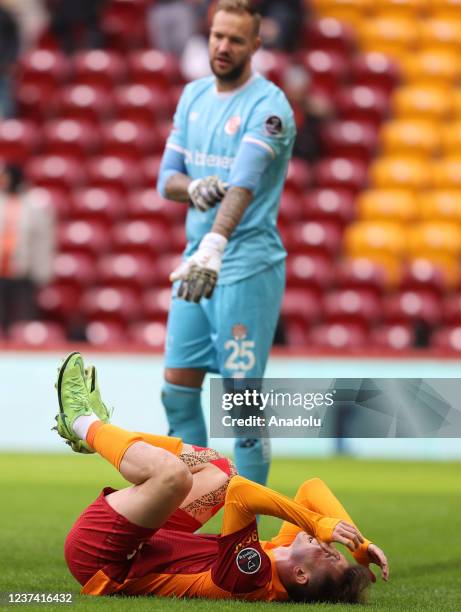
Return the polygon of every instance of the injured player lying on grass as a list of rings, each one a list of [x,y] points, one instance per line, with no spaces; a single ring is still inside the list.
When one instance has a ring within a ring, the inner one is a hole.
[[[132,486],[116,491],[106,487],[94,502],[80,515],[66,539],[65,555],[70,571],[83,588],[82,593],[90,595],[149,595],[273,601],[302,601],[363,602],[369,584],[376,579],[368,567],[372,562],[379,566],[384,580],[388,580],[388,567],[385,555],[378,547],[363,537],[339,501],[320,479],[314,478],[302,483],[294,499],[238,476],[233,463],[212,449],[191,446],[176,438],[126,431],[109,423],[109,412],[101,399],[94,366],[85,367],[80,353],[72,353],[65,360],[59,371],[57,385],[59,404],[56,430],[76,452],[98,453],[112,464]],[[260,540],[255,517],[259,513],[283,519],[279,533],[269,541]],[[194,533],[223,506],[224,513],[220,535],[207,535]],[[352,566],[333,545],[334,541],[349,548],[357,563]]]

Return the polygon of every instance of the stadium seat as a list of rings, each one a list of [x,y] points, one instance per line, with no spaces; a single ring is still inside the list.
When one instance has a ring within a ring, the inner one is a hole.
[[[364,288],[356,289],[348,288],[331,291],[324,295],[322,312],[327,322],[332,323],[357,323],[366,327],[377,322],[380,317],[380,301],[374,290]]]
[[[97,49],[78,51],[73,58],[74,78],[76,83],[92,85],[103,88],[111,91],[114,86],[122,83],[125,79],[127,71],[127,67],[122,54],[113,51]]]
[[[309,338],[309,345],[315,348],[331,350],[351,351],[369,348],[369,343],[367,331],[360,325],[351,323],[347,324],[343,323],[329,323],[316,326],[312,329]]]
[[[407,262],[403,268],[402,278],[399,287],[402,290],[423,289],[427,289],[440,295],[447,289],[443,271],[438,265],[428,258],[416,258]]]
[[[401,16],[409,18],[417,18],[425,13],[427,8],[427,0],[378,0],[375,6],[377,14],[381,14],[397,16]]]
[[[428,11],[432,16],[437,17],[446,17],[459,18],[460,0],[429,0],[428,7]]]
[[[332,286],[335,278],[335,266],[332,260],[324,254],[315,252],[300,255],[290,254],[286,263],[287,287],[305,287],[323,291],[327,288]]]
[[[329,221],[310,221],[308,222],[292,224],[289,229],[289,240],[286,244],[287,248],[291,251],[304,254],[313,252],[322,253],[331,256],[337,255],[341,247],[342,230],[340,225]]]
[[[72,71],[71,62],[64,54],[58,51],[43,49],[35,49],[21,56],[19,60],[18,71],[18,81],[22,84],[39,83],[37,84],[52,86],[61,85],[70,79]]]
[[[67,251],[75,251],[84,252],[93,255],[99,255],[107,251],[110,245],[110,239],[106,224],[81,220],[75,220],[60,224],[58,240],[60,249]]]
[[[153,188],[143,189],[130,191],[126,203],[128,208],[127,213],[130,218],[140,220],[156,220],[163,221],[171,225],[183,223],[187,210],[187,204],[166,200]]]
[[[79,157],[83,160],[88,156],[96,153],[98,148],[100,139],[99,134],[92,124],[85,121],[74,119],[57,119],[48,122],[43,126],[44,146],[44,152],[48,154],[60,155],[74,158]]]
[[[413,18],[409,17],[382,14],[384,15],[362,21],[358,29],[358,40],[363,50],[370,51],[375,51],[380,52],[398,60],[408,53],[416,49],[418,38],[418,33],[415,27]]]
[[[341,157],[332,157],[323,159],[315,163],[313,170],[313,182],[317,188],[341,189],[348,190],[354,194],[363,189],[367,181],[368,174],[366,163],[361,160]]]
[[[155,285],[161,287],[167,287],[171,291],[171,282],[169,279],[170,273],[179,266],[183,258],[181,254],[167,254],[165,255],[159,255],[155,262]]]
[[[131,52],[128,57],[128,62],[130,81],[141,83],[151,87],[161,87],[166,88],[181,81],[178,59],[174,56],[155,49],[147,49]]]
[[[421,223],[409,229],[407,238],[409,251],[414,257],[421,256],[431,257],[432,253],[444,254],[459,257],[461,254],[461,227],[459,224],[447,221],[435,221]]]
[[[307,162],[299,158],[294,157],[289,161],[284,190],[290,190],[296,193],[301,194],[310,186],[310,167]]]
[[[297,320],[306,324],[306,325],[319,320],[322,318],[322,303],[317,292],[306,287],[302,288],[292,288],[288,287],[284,295],[281,309],[281,313],[284,320]]]
[[[409,55],[408,57],[401,60],[402,72],[405,79],[410,84],[414,82],[421,84],[425,82],[429,84],[438,84],[452,86],[459,82],[461,75],[461,68],[459,64],[459,56],[456,50],[433,48],[426,48],[415,54]]]
[[[420,24],[420,29],[421,45],[424,47],[435,46],[439,48],[446,48],[457,51],[461,51],[461,20],[457,17],[445,16],[447,17],[439,17],[425,18]]]
[[[402,228],[401,224],[385,221],[360,221],[352,224],[345,230],[344,238],[345,250],[349,256],[354,257],[368,256],[374,252],[382,252],[395,257],[401,257],[405,253],[407,246],[407,232]]]
[[[141,162],[141,170],[143,174],[143,182],[146,187],[155,187],[158,177],[162,156],[158,155],[144,157]]]
[[[394,115],[400,118],[427,119],[439,121],[443,121],[449,119],[453,111],[453,105],[454,101],[450,90],[447,86],[424,84],[414,84],[412,85],[406,85],[397,89],[393,96],[393,107]]]
[[[98,319],[89,322],[85,328],[85,337],[87,342],[91,345],[100,348],[113,348],[122,347],[128,344],[128,337],[126,331],[125,325],[118,321]]]
[[[57,282],[39,289],[37,293],[37,304],[41,312],[48,318],[66,323],[79,316],[79,302],[80,290],[73,284]]]
[[[29,159],[24,168],[27,180],[34,185],[52,189],[57,188],[68,191],[82,187],[87,183],[87,174],[84,166],[75,158],[69,158],[56,155],[38,155]]]
[[[319,49],[339,54],[343,56],[348,56],[355,50],[356,44],[354,33],[352,29],[337,19],[330,17],[324,17],[317,20],[309,20],[305,26],[302,38],[306,47],[312,49]]]
[[[284,190],[282,193],[278,218],[278,224],[283,225],[298,220],[298,221],[303,219],[303,200],[301,195],[292,190]]]
[[[446,295],[442,303],[443,322],[446,324],[455,325],[461,325],[461,293],[457,292],[450,294]]]
[[[414,344],[414,330],[412,325],[403,323],[395,323],[380,326],[372,329],[370,337],[371,343],[374,346],[381,349],[386,349],[398,351],[407,350],[412,348]]]
[[[142,303],[144,319],[166,322],[171,303],[171,284],[169,287],[159,288],[153,288],[144,292],[142,296]]]
[[[368,122],[353,120],[344,120],[342,121],[331,121],[326,123],[321,130],[321,140],[323,148],[327,155],[332,156],[355,158],[361,159],[367,162],[375,155],[378,141],[377,131],[373,124]]]
[[[418,217],[419,213],[419,202],[417,197],[412,191],[403,189],[369,189],[360,193],[357,199],[357,217],[365,221],[382,220],[386,221],[407,222],[415,221]]]
[[[393,155],[379,158],[373,162],[370,168],[370,182],[374,187],[382,189],[414,189],[412,190],[426,189],[432,186],[432,167],[430,163],[420,157],[412,155]]]
[[[421,193],[418,198],[421,218],[424,221],[439,221],[446,220],[461,223],[461,191],[457,189],[449,190],[437,190]]]
[[[115,155],[103,155],[89,159],[87,165],[89,180],[92,186],[104,188],[111,188],[118,191],[124,196],[132,189],[143,187],[143,175],[142,170],[136,162],[132,159]]]
[[[147,155],[151,155],[162,152],[162,143],[155,131],[152,127],[138,121],[124,119],[104,123],[101,131],[102,139],[101,143],[102,147],[102,153],[105,155],[113,155],[140,160]]]
[[[11,325],[8,330],[8,338],[10,343],[25,345],[30,348],[43,348],[62,345],[66,343],[66,334],[64,328],[59,324],[55,322],[41,321],[36,320],[24,322],[26,321],[17,322]]]
[[[451,155],[434,162],[433,167],[433,177],[434,187],[437,189],[461,189],[461,152],[456,155]]]
[[[101,258],[98,263],[98,279],[101,284],[116,286],[132,286],[136,288],[148,287],[156,284],[156,269],[155,262],[152,258],[145,254],[135,253],[119,253],[115,254],[108,254]]]
[[[171,118],[174,108],[174,102],[169,90],[166,90],[159,87],[154,88],[141,83],[134,83],[127,85],[118,87],[114,92],[114,98],[116,106],[116,114],[119,119],[135,120],[143,122],[151,126],[155,124],[158,119],[166,119]]]
[[[0,160],[5,160],[10,163],[22,165],[32,155],[38,151],[41,143],[41,133],[32,122],[25,120],[12,119],[0,120]]]
[[[348,81],[348,63],[345,57],[337,53],[321,49],[311,49],[300,54],[300,58],[310,77],[314,86],[318,86],[327,91],[334,93],[339,84],[344,83]]]
[[[302,201],[302,215],[305,220],[328,220],[345,225],[351,222],[355,215],[355,206],[354,199],[350,192],[346,191],[329,189],[315,189],[307,191]]]
[[[148,46],[146,26],[146,9],[147,5],[144,0],[115,0],[105,4],[102,12],[101,25],[105,37],[106,43],[111,49],[116,49],[120,52],[126,52],[135,49],[144,48]]]
[[[69,118],[85,120],[98,124],[102,119],[111,118],[114,114],[115,104],[112,95],[102,88],[87,84],[73,84],[63,88],[59,93],[59,99],[57,107],[57,111],[62,118]]]
[[[131,220],[133,221],[122,221],[116,224],[112,230],[112,236],[114,247],[118,252],[141,253],[164,253],[170,251],[171,239],[169,228],[163,222],[153,221]]]
[[[53,264],[53,272],[55,282],[62,284],[74,285],[80,287],[93,284],[97,278],[95,262],[95,257],[88,253],[84,253],[77,251],[64,251],[56,255]]]
[[[58,220],[59,220],[68,216],[70,209],[69,197],[68,196],[67,191],[59,188],[53,187],[46,188],[37,186],[38,187],[32,187],[27,191],[31,199],[37,201],[42,200],[46,206],[50,206],[54,212]]]
[[[443,154],[447,156],[461,156],[461,121],[458,119],[446,125],[438,126],[441,134],[441,141]]]
[[[134,289],[130,287],[120,287],[113,285],[106,285],[88,289],[84,292],[80,301],[80,308],[83,315],[89,319],[116,320],[125,323],[136,320],[141,313],[141,305],[138,292]]]
[[[38,124],[39,123],[54,116],[56,113],[57,104],[55,100],[59,91],[58,86],[45,82],[44,83],[36,82],[21,82],[16,85],[15,94],[18,116],[31,120]]]
[[[436,330],[433,335],[431,344],[433,348],[449,352],[454,352],[458,353],[461,352],[461,324],[450,326],[446,326]]]
[[[365,53],[356,54],[352,59],[351,68],[351,79],[354,84],[360,86],[378,87],[380,91],[384,90],[388,96],[400,81],[400,70],[398,64],[393,61],[386,55],[375,51]]]
[[[356,26],[362,22],[364,18],[371,15],[375,4],[372,0],[312,0],[312,5],[315,10],[315,13],[321,16],[326,16],[335,18],[352,26]]]
[[[283,336],[287,345],[290,347],[296,347],[305,348],[309,346],[309,327],[305,322],[295,318],[296,319],[287,318],[286,320],[282,319]]]
[[[186,236],[185,229],[184,225],[179,224],[174,226],[170,228],[171,236],[170,253],[181,253],[184,251],[186,244]]]
[[[385,155],[397,155],[408,154],[418,156],[418,155],[430,157],[436,154],[440,151],[441,141],[441,131],[439,123],[425,119],[397,119],[387,122],[383,127],[381,133],[381,138],[382,148]]]
[[[384,298],[382,305],[384,318],[389,323],[407,323],[412,324],[417,321],[421,321],[430,326],[434,326],[440,323],[442,315],[442,311],[440,299],[432,291],[425,289],[411,289],[397,292]]]
[[[386,286],[386,281],[385,270],[377,263],[365,258],[358,257],[351,259],[342,260],[337,268],[336,275],[337,286],[341,289],[367,289],[374,292],[376,295],[380,295],[384,290]]]
[[[110,225],[126,215],[126,203],[124,198],[120,194],[118,190],[107,188],[90,187],[74,191],[71,198],[72,205],[71,210],[71,217],[77,218],[82,220],[95,221]]]
[[[138,345],[152,349],[163,350],[166,338],[166,324],[161,321],[143,321],[132,324],[128,329],[129,338]]]
[[[388,94],[384,89],[377,86],[365,85],[353,85],[339,88],[335,97],[335,105],[339,116],[344,120],[349,120],[368,121],[378,128],[385,117],[388,117],[390,106],[390,99]]]
[[[277,85],[281,87],[283,83],[285,73],[290,65],[290,56],[286,53],[275,50],[267,49],[260,49],[255,55],[253,61],[253,68],[258,72]]]

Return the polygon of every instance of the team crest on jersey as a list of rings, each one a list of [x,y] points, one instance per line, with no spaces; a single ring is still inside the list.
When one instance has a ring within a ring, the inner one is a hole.
[[[241,123],[241,117],[239,116],[232,116],[227,122],[224,129],[225,133],[229,135],[233,135],[237,133],[240,127]]]
[[[265,122],[264,129],[267,134],[271,136],[276,136],[280,135],[283,129],[283,123],[280,117],[275,115],[267,117]]]
[[[232,335],[235,340],[241,340],[246,338],[247,336],[247,329],[245,325],[240,323],[241,324],[237,324],[232,327]]]
[[[260,569],[262,561],[260,553],[256,549],[252,548],[243,548],[238,554],[236,558],[237,567],[242,573],[249,574],[254,574]]]

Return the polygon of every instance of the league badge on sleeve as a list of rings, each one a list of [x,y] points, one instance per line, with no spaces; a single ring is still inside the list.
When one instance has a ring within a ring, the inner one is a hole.
[[[273,115],[266,118],[264,126],[264,130],[268,135],[273,136],[277,136],[281,134],[283,130],[283,123],[280,117],[276,116],[277,115]]]
[[[245,548],[240,550],[236,558],[236,562],[239,570],[243,573],[248,574],[254,574],[260,569],[262,561],[261,558],[261,554],[254,548]]]

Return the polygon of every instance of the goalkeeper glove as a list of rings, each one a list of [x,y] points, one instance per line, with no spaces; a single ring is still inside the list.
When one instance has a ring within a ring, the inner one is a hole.
[[[222,181],[216,176],[208,176],[201,179],[193,180],[188,187],[188,192],[190,200],[193,206],[201,212],[205,212],[216,205],[217,202],[222,200],[226,192],[227,184]]]
[[[198,250],[188,259],[169,275],[172,282],[181,280],[176,296],[187,301],[198,303],[202,297],[210,298],[216,285],[218,276],[221,266],[222,255],[227,244],[227,239],[220,234],[211,232],[206,234],[201,241]]]

